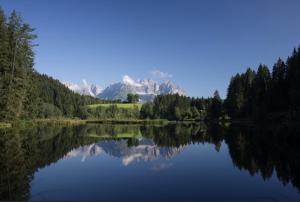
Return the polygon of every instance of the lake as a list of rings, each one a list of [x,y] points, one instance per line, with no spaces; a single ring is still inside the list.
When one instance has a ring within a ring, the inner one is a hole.
[[[222,127],[218,125],[198,124],[181,124],[162,126],[123,125],[84,125],[64,126],[45,124],[28,128],[0,129],[0,200],[101,200],[136,201],[140,200],[163,201],[232,200],[254,200],[258,201],[289,200],[300,200],[300,153],[299,140],[300,134],[297,127],[277,126],[265,126],[261,127],[245,126],[232,126]]]

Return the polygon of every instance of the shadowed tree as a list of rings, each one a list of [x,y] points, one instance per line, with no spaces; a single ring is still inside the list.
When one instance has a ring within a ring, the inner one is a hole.
[[[279,58],[277,62],[275,63],[273,67],[271,83],[270,94],[270,104],[269,102],[270,111],[275,112],[279,112],[288,110],[288,97],[286,77],[286,71],[287,71],[285,63]]]
[[[1,116],[2,119],[8,120],[17,118],[21,116],[23,108],[23,103],[26,92],[28,85],[28,74],[32,71],[34,54],[33,51],[33,46],[32,42],[35,37],[36,36],[32,34],[33,30],[29,25],[24,23],[19,15],[14,11],[13,11],[7,22],[6,32],[4,41],[7,42],[7,54],[1,55],[2,59],[0,59],[9,62],[4,64],[3,73],[4,78],[2,86],[2,101],[1,105],[3,106]]]
[[[216,90],[214,93],[213,99],[212,100],[212,104],[211,104],[209,112],[211,120],[212,119],[218,119],[222,114],[222,99],[221,99],[218,91]]]
[[[127,102],[130,103],[137,103],[139,100],[139,95],[137,94],[133,94],[129,93],[128,95],[127,93]]]
[[[260,65],[257,72],[255,79],[253,80],[252,91],[253,102],[252,103],[253,114],[255,119],[262,119],[266,118],[269,100],[269,93],[271,77],[268,67],[265,65]]]
[[[289,105],[289,109],[291,116],[292,119],[296,119],[299,120],[300,118],[300,68],[300,47],[299,45],[298,50],[294,49],[292,56],[288,58],[287,63],[287,83],[288,87]]]

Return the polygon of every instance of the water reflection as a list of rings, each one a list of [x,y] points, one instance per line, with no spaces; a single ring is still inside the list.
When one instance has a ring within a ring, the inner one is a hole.
[[[140,138],[135,140],[135,145],[131,145],[130,141],[129,139],[111,140],[103,140],[92,144],[87,146],[83,146],[77,149],[70,151],[65,157],[73,157],[80,156],[82,157],[81,161],[84,162],[87,157],[100,155],[103,152],[112,156],[122,159],[122,165],[126,166],[135,161],[151,161],[161,157],[169,159],[179,154],[184,148],[184,146],[174,147],[165,147],[157,146],[152,139],[144,138]]]
[[[255,127],[244,126],[239,128],[231,127],[228,131],[226,136],[224,136],[226,142],[229,148],[230,154],[233,162],[239,169],[246,170],[252,175],[259,173],[264,180],[270,179],[276,170],[277,176],[284,185],[288,184],[290,182],[300,190],[300,150],[299,146],[300,140],[300,132],[298,126],[294,127],[281,126]]]
[[[275,175],[283,185],[290,183],[300,191],[300,166],[299,129],[295,127],[280,126],[274,127],[255,127],[251,126],[223,128],[215,125],[209,126],[202,124],[180,124],[164,126],[114,125],[90,125],[68,126],[44,125],[26,129],[17,128],[0,130],[0,200],[31,200],[30,192],[33,179],[36,172],[60,160],[71,159],[77,157],[83,162],[89,161],[91,157],[99,158],[105,154],[121,160],[122,165],[126,167],[134,163],[145,162],[157,162],[151,165],[152,171],[165,171],[176,166],[171,160],[195,144],[204,145],[209,144],[214,145],[216,151],[220,150],[222,145],[226,143],[232,162],[238,169],[247,171],[252,176],[259,174],[263,180],[268,180]],[[185,163],[191,164],[198,159],[188,158]],[[171,161],[158,161],[162,158]],[[196,176],[197,170],[192,170]],[[185,186],[194,186],[190,183]]]

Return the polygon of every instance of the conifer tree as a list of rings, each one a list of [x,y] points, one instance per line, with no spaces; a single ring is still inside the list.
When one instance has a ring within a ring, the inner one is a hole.
[[[222,112],[222,100],[220,96],[218,91],[216,90],[213,97],[212,102],[209,113],[210,114],[210,118],[213,119],[217,119],[221,116]]]
[[[279,58],[277,62],[273,65],[272,75],[270,91],[270,101],[269,105],[270,107],[270,111],[275,112],[279,112],[284,111],[288,109],[288,98],[286,76],[286,66],[284,62]]]
[[[31,29],[29,25],[23,23],[21,17],[14,11],[13,11],[7,22],[7,33],[6,31],[7,48],[6,53],[7,51],[7,65],[8,66],[4,65],[3,77],[2,92],[2,106],[1,119],[9,120],[17,118],[21,116],[23,108],[23,103],[26,92],[28,85],[28,76],[31,72],[33,67],[33,58],[34,56],[32,48],[32,40],[36,37],[32,33],[33,29]]]
[[[3,10],[0,7],[0,78],[0,106],[0,120],[5,118],[4,117],[6,116],[6,112],[3,110],[6,108],[6,104],[8,99],[8,90],[7,86],[9,82],[10,79],[9,74],[9,66],[10,66],[8,58],[8,46],[7,25],[7,21]]]
[[[287,63],[287,82],[288,88],[289,106],[289,110],[291,114],[291,118],[294,119],[300,119],[300,69],[300,47],[299,45],[298,50],[294,49],[292,56],[288,58]]]
[[[260,65],[257,72],[255,79],[253,80],[252,91],[251,95],[253,98],[252,106],[254,118],[257,119],[264,119],[268,111],[267,112],[269,100],[269,93],[271,77],[268,67],[265,65]]]

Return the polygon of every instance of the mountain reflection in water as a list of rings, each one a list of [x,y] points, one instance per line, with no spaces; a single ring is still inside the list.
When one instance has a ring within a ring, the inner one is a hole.
[[[145,189],[141,196],[128,193],[124,198],[129,200],[141,197],[162,200],[171,196],[179,200],[187,194],[194,200],[209,199],[215,199],[213,193],[219,191],[210,189],[202,199],[198,190],[194,190],[194,186],[205,187],[200,180],[210,176],[199,170],[199,166],[205,166],[209,173],[216,168],[210,156],[211,151],[207,149],[207,145],[213,145],[215,152],[219,152],[223,146],[225,148],[219,155],[224,162],[216,162],[224,169],[217,174],[237,176],[239,170],[248,172],[247,177],[253,177],[257,182],[264,181],[272,183],[275,187],[274,180],[279,180],[283,186],[275,188],[285,194],[283,199],[299,199],[300,181],[300,156],[299,139],[300,135],[298,127],[274,126],[255,127],[251,126],[232,126],[225,128],[215,125],[208,126],[204,124],[179,124],[163,126],[123,125],[86,125],[70,126],[42,125],[26,129],[20,128],[0,129],[0,200],[36,200],[35,189],[51,185],[50,182],[35,181],[40,175],[47,176],[44,172],[56,165],[68,171],[71,162],[71,168],[83,174],[87,171],[87,167],[83,167],[76,163],[77,159],[86,163],[91,162],[90,166],[97,166],[98,161],[102,166],[109,165],[108,170],[112,170],[120,176],[120,169],[113,159],[120,159],[122,166],[128,168],[124,173],[138,178],[140,173],[144,179],[148,179],[148,184],[137,184],[142,182],[136,181],[134,185]],[[161,180],[161,184],[165,183],[164,178],[173,180],[172,186],[185,186],[185,190],[180,193],[164,190],[163,194],[158,190],[153,189],[152,198],[147,195],[146,188],[153,186],[150,179]],[[101,198],[92,191],[92,187],[86,187],[91,198],[100,200],[105,199],[115,199],[111,195],[102,193]],[[144,171],[147,166],[153,171],[164,171],[165,176],[157,176]],[[67,190],[63,194],[57,195],[58,199],[70,199]],[[216,183],[227,184],[230,182],[225,178],[217,178]],[[197,158],[199,147],[207,156],[201,159]],[[248,196],[246,190],[236,194],[238,199]],[[186,173],[186,179],[180,175],[184,175],[176,169],[188,170],[193,173]],[[229,156],[234,167],[224,163],[227,157]],[[78,193],[73,196],[84,200],[85,195]],[[244,182],[246,176],[236,178],[236,182]],[[104,181],[105,175],[113,173],[103,173],[99,171],[94,175],[102,175]],[[123,183],[116,178],[109,183],[115,182],[114,186],[118,186],[118,183]],[[229,195],[219,192],[220,196],[225,196],[229,199],[236,199]],[[198,184],[192,183],[193,177],[189,179],[189,175],[193,175]],[[64,183],[68,181],[65,179],[55,179]],[[199,160],[205,161],[205,165],[199,164]],[[107,181],[106,189],[110,189]],[[291,188],[296,188],[296,194]],[[52,199],[49,193],[45,195]],[[73,177],[75,184],[77,179]],[[210,179],[215,179],[212,175]]]
[[[65,157],[72,157],[81,156],[83,163],[87,157],[97,156],[104,152],[112,156],[122,159],[122,165],[126,166],[135,161],[151,161],[158,158],[158,157],[162,157],[168,159],[173,157],[179,154],[184,148],[184,146],[174,147],[161,147],[157,146],[153,140],[144,138],[136,139],[137,146],[128,146],[128,140],[124,139],[118,140],[105,140],[75,149],[69,152]]]

